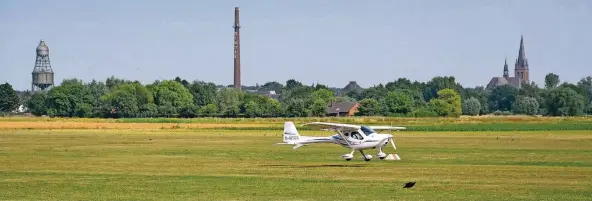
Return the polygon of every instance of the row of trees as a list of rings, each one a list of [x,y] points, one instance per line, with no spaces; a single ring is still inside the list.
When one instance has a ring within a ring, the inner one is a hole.
[[[320,84],[309,86],[292,79],[287,81],[284,85],[277,82],[270,82],[253,88],[262,91],[273,90],[280,94],[279,100],[263,95],[236,90],[231,87],[221,87],[209,82],[197,81],[189,82],[178,77],[172,80],[155,81],[151,84],[144,85],[139,82],[110,77],[104,82],[94,80],[87,83],[77,79],[66,79],[59,85],[46,92],[38,92],[20,99],[8,83],[0,85],[0,111],[7,112],[12,111],[22,103],[31,114],[64,117],[101,117],[105,118],[136,117],[189,117],[210,116],[233,117],[278,117],[325,116],[327,107],[330,102],[356,101],[360,103],[357,115],[368,116],[411,116],[416,117],[497,114],[495,115],[512,114],[543,115],[554,116],[571,116],[592,113],[592,76],[585,77],[575,84],[565,82],[561,84],[558,76],[551,73],[545,77],[545,83],[542,89],[534,83],[525,83],[518,89],[509,85],[503,85],[487,91],[484,87],[464,88],[451,77],[435,77],[427,82],[411,81],[403,77],[392,82],[377,85],[361,91],[350,91],[343,94],[336,90]]]

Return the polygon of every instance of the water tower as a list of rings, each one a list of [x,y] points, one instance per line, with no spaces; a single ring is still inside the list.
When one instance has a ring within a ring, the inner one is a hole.
[[[44,40],[41,40],[36,50],[36,59],[34,69],[32,73],[32,91],[43,91],[54,85],[54,73],[51,67],[49,56],[49,47],[45,44]]]

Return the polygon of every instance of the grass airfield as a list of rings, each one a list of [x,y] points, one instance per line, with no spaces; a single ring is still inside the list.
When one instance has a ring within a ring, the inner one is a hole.
[[[375,157],[369,162],[363,161],[359,152],[354,153],[355,159],[346,161],[339,157],[349,150],[333,144],[316,144],[292,150],[291,146],[273,145],[281,140],[282,129],[268,129],[258,126],[244,129],[210,126],[224,123],[209,123],[207,129],[196,123],[190,125],[140,127],[121,123],[101,122],[107,128],[90,126],[82,128],[74,125],[55,127],[56,121],[50,122],[52,126],[33,124],[27,128],[27,121],[0,120],[0,200],[7,200],[592,200],[592,130],[483,131],[407,131],[393,132],[401,161],[382,161],[377,159],[375,150],[365,151]],[[332,132],[304,130],[299,130],[302,135],[325,136]],[[412,189],[403,189],[402,185],[409,181],[418,181]],[[392,147],[386,147],[385,152],[392,153]],[[334,122],[339,120],[323,120]]]

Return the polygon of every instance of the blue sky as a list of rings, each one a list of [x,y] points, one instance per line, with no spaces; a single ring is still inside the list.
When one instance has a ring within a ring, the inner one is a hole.
[[[62,79],[75,77],[88,81],[95,79],[103,80],[112,75],[151,84],[155,79],[171,79],[177,76],[190,80],[204,80],[226,85],[233,83],[233,14],[235,5],[241,8],[241,58],[243,86],[275,81],[283,83],[288,79],[294,78],[306,84],[317,82],[340,88],[355,79],[363,88],[405,77],[414,80],[426,81],[435,76],[455,76],[463,86],[470,87],[487,84],[492,76],[501,76],[505,57],[507,57],[511,72],[518,53],[520,34],[524,35],[526,55],[529,60],[531,80],[542,86],[545,75],[550,72],[558,74],[562,81],[576,82],[582,77],[592,75],[592,25],[592,2],[585,0],[497,0],[493,1],[455,0],[409,0],[405,1],[387,0],[358,1],[352,0],[260,0],[240,1],[218,0],[205,1],[171,0],[80,1],[68,0],[2,0],[0,7],[0,83],[8,82],[20,90],[29,89],[35,58],[35,48],[41,39],[45,40],[50,49],[51,62],[58,84]]]

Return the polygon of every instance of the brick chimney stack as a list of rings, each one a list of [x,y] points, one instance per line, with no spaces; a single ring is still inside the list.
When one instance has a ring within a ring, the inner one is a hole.
[[[240,60],[240,32],[239,13],[239,8],[235,6],[235,22],[233,27],[234,29],[234,80],[233,84],[235,88],[241,90],[241,81]]]

